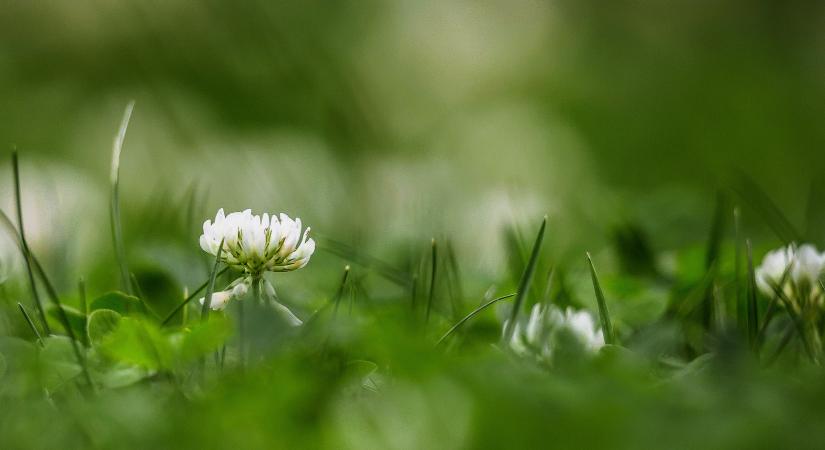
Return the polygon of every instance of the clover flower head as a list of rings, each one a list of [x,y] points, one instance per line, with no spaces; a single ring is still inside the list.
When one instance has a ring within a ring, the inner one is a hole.
[[[596,351],[605,345],[603,332],[597,327],[593,315],[584,310],[576,311],[571,308],[566,308],[561,322],[576,335],[579,340],[584,344],[588,350]]]
[[[825,254],[819,253],[813,245],[805,244],[797,248],[795,255],[796,264],[791,269],[791,277],[797,283],[807,283],[810,285],[817,283],[825,266]]]
[[[203,226],[203,233],[200,238],[200,246],[205,252],[217,256],[222,240],[224,244],[221,260],[231,266],[239,268],[256,277],[266,272],[283,272],[295,270],[303,267],[307,264],[315,249],[315,241],[308,237],[310,230],[309,226],[302,232],[301,218],[292,219],[285,214],[276,215],[272,214],[253,215],[250,209],[225,215],[224,210],[220,208],[214,220],[207,220]]]
[[[774,287],[785,289],[789,293],[793,292],[789,285],[791,283],[798,287],[807,286],[816,292],[819,279],[825,267],[825,254],[820,253],[813,245],[805,244],[798,247],[791,243],[791,245],[774,250],[766,254],[761,264],[755,271],[757,286],[762,293],[768,296],[774,296]]]
[[[532,356],[541,361],[549,361],[559,340],[559,334],[566,331],[588,352],[595,352],[605,345],[603,333],[597,326],[593,316],[587,311],[578,311],[568,308],[563,311],[553,305],[547,306],[537,304],[533,306],[529,317],[516,321],[512,338],[509,343],[510,348],[517,354],[521,356]]]

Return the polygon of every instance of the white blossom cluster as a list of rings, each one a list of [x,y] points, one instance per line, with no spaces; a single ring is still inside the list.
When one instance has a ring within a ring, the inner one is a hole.
[[[560,341],[560,333],[566,333],[573,338],[579,346],[588,352],[594,353],[605,345],[603,333],[597,326],[593,316],[585,310],[578,311],[568,308],[564,311],[553,305],[546,306],[541,304],[535,304],[528,318],[523,318],[515,323],[512,337],[508,343],[511,350],[521,356],[532,356],[541,361],[550,361]]]
[[[772,297],[776,294],[776,289],[780,289],[792,296],[804,294],[815,295],[820,292],[819,281],[825,267],[825,254],[819,252],[813,245],[805,244],[797,247],[793,245],[777,249],[766,254],[761,264],[755,271],[756,282],[759,290],[767,296]]]

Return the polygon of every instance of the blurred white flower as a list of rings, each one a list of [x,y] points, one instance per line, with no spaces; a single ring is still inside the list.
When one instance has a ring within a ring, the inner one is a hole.
[[[808,287],[814,292],[818,291],[818,282],[825,266],[825,254],[820,253],[813,245],[807,244],[797,247],[793,244],[786,247],[780,248],[767,253],[763,259],[762,264],[754,271],[758,289],[764,294],[771,297],[775,295],[774,287],[779,287],[789,294],[793,292],[792,285],[798,288],[803,286]]]
[[[210,308],[214,310],[224,310],[229,300],[241,298],[248,292],[248,285],[245,280],[243,280],[233,287],[224,291],[214,292],[212,295],[210,303]],[[199,301],[202,306],[206,300],[203,296]]]
[[[825,254],[820,254],[813,245],[805,244],[796,249],[795,258],[796,263],[791,269],[791,277],[796,284],[808,283],[811,285],[817,284],[825,266]]]
[[[595,352],[605,345],[603,333],[597,326],[593,316],[587,311],[578,311],[568,308],[563,312],[554,305],[546,306],[537,303],[533,307],[529,316],[526,320],[523,318],[515,324],[513,335],[509,343],[510,348],[517,354],[523,356],[533,355],[540,360],[549,361],[559,343],[560,332],[568,332],[582,348],[590,352]]]
[[[239,268],[256,277],[268,271],[275,272],[283,272],[295,270],[304,267],[308,262],[315,249],[315,241],[307,236],[311,228],[307,228],[302,234],[302,226],[300,218],[293,220],[283,213],[278,217],[264,213],[262,216],[255,215],[248,209],[242,212],[234,212],[225,216],[223,209],[219,209],[214,221],[208,220],[203,224],[203,233],[200,238],[200,245],[203,250],[213,255],[217,255],[221,240],[225,241],[221,260],[227,264]]]

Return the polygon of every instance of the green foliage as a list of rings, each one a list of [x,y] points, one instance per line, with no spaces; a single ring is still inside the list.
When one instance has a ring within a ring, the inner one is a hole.
[[[106,337],[117,329],[122,316],[116,311],[108,309],[99,309],[92,312],[88,317],[88,321],[86,333],[88,340],[91,345],[96,347],[100,345]]]
[[[87,319],[83,313],[71,307],[61,305],[60,307],[63,311],[73,334],[78,338],[85,342]],[[58,307],[54,306],[49,306],[47,309],[47,314],[53,321],[53,327],[58,329],[62,328],[63,315],[59,311]]]
[[[224,319],[216,317],[207,322],[195,324],[190,328],[177,331],[163,330],[155,324],[144,319],[123,317],[118,320],[114,329],[110,329],[101,337],[97,347],[102,354],[116,361],[153,371],[166,372],[181,368],[218,349],[227,339],[231,329],[229,323]]]
[[[0,189],[0,226],[0,449],[235,448],[427,449],[540,448],[578,449],[821,448],[825,415],[825,308],[795,286],[766,295],[757,284],[761,255],[784,242],[825,244],[825,126],[825,87],[822,30],[825,5],[812,2],[602,2],[591,0],[536,2],[126,2],[6,2],[0,15],[0,148],[5,148]],[[199,224],[219,207],[299,214],[319,244],[309,266],[295,273],[266,274],[279,293],[232,299],[222,312],[196,301],[227,288],[241,274],[199,251]],[[514,325],[538,304],[589,312],[608,344],[594,351],[572,329],[559,329],[548,361],[523,356],[508,346]],[[541,210],[551,214],[534,235]]]
[[[117,291],[112,291],[94,299],[89,305],[89,309],[90,313],[98,310],[107,309],[117,312],[122,315],[128,315],[145,314],[147,311],[144,304],[139,298]]]

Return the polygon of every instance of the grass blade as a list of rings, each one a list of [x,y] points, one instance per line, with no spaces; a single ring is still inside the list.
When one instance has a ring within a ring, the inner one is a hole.
[[[167,315],[161,323],[161,327],[169,323],[175,315],[179,312],[193,299],[202,291],[208,287],[210,280],[207,280],[191,293],[179,304]],[[225,267],[217,273],[217,276],[220,276],[229,271],[229,267]]]
[[[316,234],[316,241],[319,242],[318,249],[334,254],[365,268],[373,271],[390,281],[405,288],[411,288],[412,280],[408,274],[373,256],[360,252],[353,247],[342,242],[336,241],[324,236],[320,236]]]
[[[547,220],[547,216],[544,217],[534,243],[529,261],[521,277],[509,320],[503,334],[503,338],[506,343],[511,340],[514,330],[517,317],[531,284],[536,267],[546,227]]]
[[[742,270],[742,254],[740,211],[738,207],[733,208],[734,238],[734,274],[737,324],[739,331],[744,332],[747,328],[747,299],[746,290],[742,289],[743,283],[741,278]]]
[[[41,347],[44,347],[44,343],[40,334],[31,318],[22,303],[18,302],[17,305],[23,316],[36,338]]]
[[[705,268],[707,272],[711,274],[712,279],[704,294],[702,305],[700,311],[700,318],[702,326],[706,330],[710,330],[714,311],[713,293],[715,286],[714,281],[716,277],[718,264],[717,263],[721,251],[721,247],[725,222],[726,200],[721,192],[717,194],[717,201],[713,216],[707,247],[705,258]]]
[[[208,285],[201,310],[201,323],[206,322],[208,319],[213,293],[214,293],[215,281],[218,275],[218,268],[220,264],[223,251],[224,241],[223,238],[219,244],[219,248],[216,255],[214,264],[210,274],[210,277],[208,281]]]
[[[462,278],[454,248],[451,241],[447,240],[446,243],[446,256],[447,266],[446,275],[449,281],[449,285],[451,312],[453,320],[457,317],[459,306],[464,298],[462,283]]]
[[[436,285],[437,277],[436,279],[437,271],[437,249],[436,240],[433,238],[431,241],[431,256],[432,260],[431,271],[431,275],[429,289],[428,299],[425,316],[425,322],[428,322],[430,315],[433,303]]]
[[[141,288],[137,278],[134,272],[130,273],[130,281],[133,288],[134,295],[139,298],[145,300],[146,300],[146,298]]]
[[[78,282],[78,291],[80,302],[81,311],[84,315],[88,315],[88,311],[87,296],[86,289],[85,280],[81,277]]]
[[[46,318],[43,306],[36,284],[30,256],[30,250],[25,235],[25,229],[23,219],[21,189],[18,155],[17,151],[12,152],[12,162],[14,185],[15,202],[19,233],[19,242],[22,247],[23,255],[26,265],[29,283],[36,308],[43,327],[47,334],[52,334]]]
[[[132,294],[129,272],[125,256],[125,251],[123,242],[119,200],[119,174],[120,160],[123,143],[134,105],[134,101],[131,101],[126,107],[118,132],[114,138],[110,177],[111,189],[110,216],[114,249],[120,272],[122,287],[126,293]]]
[[[350,271],[350,266],[346,265],[344,269],[344,273],[338,290],[337,291],[333,301],[334,307],[333,316],[337,316],[338,311],[341,298],[342,298],[348,279]]]
[[[749,177],[743,173],[739,173],[738,182],[734,190],[758,212],[765,220],[769,226],[783,242],[787,245],[801,240],[801,235],[787,218],[776,204],[758,184]]]
[[[490,306],[500,301],[513,297],[517,295],[517,293],[512,293],[491,300],[483,304],[472,311],[467,315],[460,320],[455,324],[437,341],[436,346],[440,345],[444,341],[466,322]]]
[[[78,345],[77,338],[74,333],[65,310],[62,305],[56,290],[36,257],[31,251],[24,248],[22,237],[14,227],[14,225],[4,212],[0,209],[0,221],[6,228],[9,233],[14,239],[23,255],[28,257],[34,270],[40,278],[46,289],[47,294],[50,300],[57,309],[60,321],[70,339],[73,351],[78,362],[82,369],[82,372],[90,388],[94,388],[88,369],[84,355],[82,354]]]
[[[600,320],[604,335],[606,344],[611,345],[616,343],[614,332],[608,308],[590,253],[589,252],[585,254],[589,264],[589,266],[593,285],[598,304]]]
[[[750,240],[745,240],[746,250],[746,254],[748,266],[748,271],[747,310],[747,330],[748,342],[752,349],[756,343],[759,329],[756,291],[757,289],[754,266],[753,262],[752,247]]]

